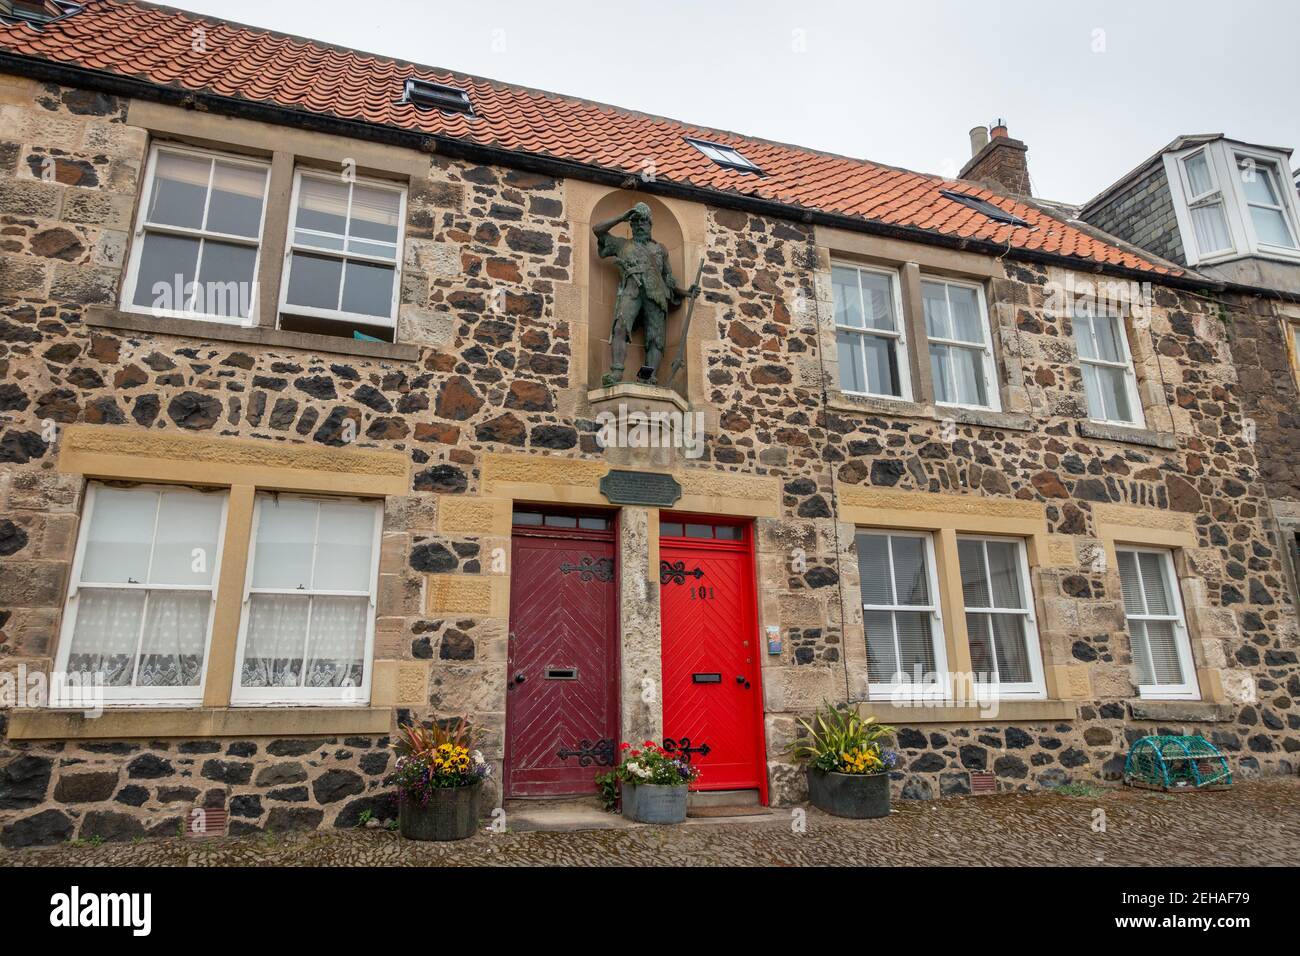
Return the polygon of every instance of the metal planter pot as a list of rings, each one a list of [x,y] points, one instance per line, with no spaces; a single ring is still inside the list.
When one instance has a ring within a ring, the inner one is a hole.
[[[478,825],[482,780],[467,786],[437,789],[432,794],[427,804],[423,806],[403,799],[399,807],[399,831],[404,838],[420,841],[450,841],[470,838],[476,831]]]
[[[674,786],[643,784],[635,785],[624,782],[621,789],[622,797],[622,812],[625,818],[638,822],[654,824],[676,824],[686,820],[688,785]]]
[[[810,802],[818,809],[836,816],[858,819],[881,818],[890,814],[890,782],[888,773],[856,775],[822,771],[814,768],[808,768],[808,786]]]

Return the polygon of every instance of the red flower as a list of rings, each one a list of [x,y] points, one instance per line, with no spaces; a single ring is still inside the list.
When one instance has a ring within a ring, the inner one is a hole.
[[[640,750],[633,750],[632,749],[631,754],[632,757],[636,757],[640,756],[641,752]]]
[[[620,744],[619,750],[624,750],[629,749],[631,745],[626,742]]]

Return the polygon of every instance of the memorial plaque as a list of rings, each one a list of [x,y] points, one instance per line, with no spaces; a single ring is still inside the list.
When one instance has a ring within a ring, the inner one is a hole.
[[[678,501],[682,493],[680,485],[671,475],[647,472],[620,470],[612,470],[600,480],[600,490],[610,503],[624,505],[638,505],[654,507],[670,507]]]

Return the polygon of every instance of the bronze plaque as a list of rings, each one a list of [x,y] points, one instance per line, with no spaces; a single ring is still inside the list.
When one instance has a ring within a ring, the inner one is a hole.
[[[612,470],[600,480],[600,490],[610,503],[624,505],[637,505],[653,507],[670,507],[680,499],[682,493],[680,485],[671,475],[647,472],[620,470]]]

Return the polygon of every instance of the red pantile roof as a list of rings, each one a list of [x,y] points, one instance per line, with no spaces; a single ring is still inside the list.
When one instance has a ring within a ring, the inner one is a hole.
[[[587,101],[458,74],[131,0],[87,0],[82,11],[36,28],[26,24],[0,27],[0,51],[191,91],[213,94],[637,174],[652,160],[656,179],[882,224],[1072,258],[1152,274],[1178,275],[1182,271],[1109,243],[1029,205],[966,183],[729,133]],[[473,101],[475,117],[416,107],[401,101],[408,76],[467,89]],[[764,171],[763,177],[721,168],[686,141],[686,135],[734,146]],[[968,207],[939,195],[945,187],[983,198],[1027,221],[1033,228],[995,223]]]

